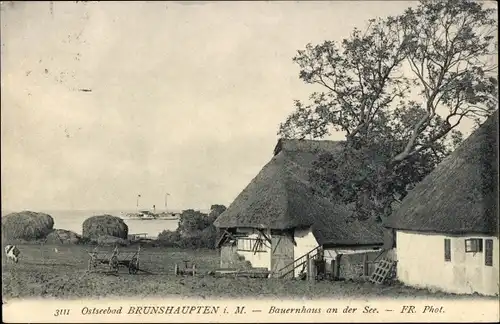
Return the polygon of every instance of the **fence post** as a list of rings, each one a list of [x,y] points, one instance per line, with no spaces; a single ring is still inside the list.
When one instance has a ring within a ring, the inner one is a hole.
[[[363,256],[363,276],[367,276],[369,275],[368,262],[368,256],[369,255],[365,254]]]
[[[311,271],[310,256],[308,253],[306,256],[306,269],[307,273],[306,274],[308,279],[309,279],[311,275]]]
[[[311,281],[315,280],[316,272],[316,268],[314,262],[314,258],[308,258],[309,266],[310,271],[308,279]]]
[[[334,276],[335,280],[339,280],[340,278],[340,266],[341,254],[337,254],[335,258],[335,269]]]

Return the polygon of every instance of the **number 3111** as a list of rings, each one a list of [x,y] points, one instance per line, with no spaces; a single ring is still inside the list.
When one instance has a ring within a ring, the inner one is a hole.
[[[56,309],[54,315],[55,316],[69,315],[70,313],[70,309]]]

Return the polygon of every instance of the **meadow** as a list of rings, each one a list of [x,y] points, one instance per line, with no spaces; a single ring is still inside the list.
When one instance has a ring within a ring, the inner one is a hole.
[[[284,298],[303,299],[336,298],[364,299],[377,297],[402,298],[484,298],[476,296],[460,296],[415,289],[396,284],[390,285],[376,285],[365,282],[336,281],[338,282],[324,281],[312,282],[293,280],[237,278],[218,278],[208,275],[208,272],[219,267],[219,256],[217,250],[187,250],[159,247],[142,247],[140,254],[140,267],[153,273],[149,274],[143,272],[133,275],[129,274],[126,268],[120,269],[118,276],[99,273],[87,273],[88,252],[94,247],[79,245],[56,245],[24,244],[18,246],[22,254],[18,264],[9,263],[2,252],[2,287],[4,299],[41,297],[70,299],[81,298],[126,297],[144,298],[146,297],[219,299],[224,298]],[[194,277],[190,276],[175,276],[174,271],[175,263],[184,268],[184,260],[190,260],[196,264],[198,274]],[[135,251],[136,247],[121,248],[120,251]],[[113,249],[101,247],[101,251],[110,251]]]

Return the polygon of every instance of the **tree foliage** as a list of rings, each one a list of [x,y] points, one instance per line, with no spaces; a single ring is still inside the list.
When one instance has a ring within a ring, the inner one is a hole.
[[[216,204],[211,206],[210,212],[208,216],[212,224],[227,208],[223,205]]]
[[[185,248],[215,248],[215,244],[219,234],[216,228],[213,224],[215,220],[220,214],[226,210],[226,206],[216,204],[211,206],[211,210],[209,214],[206,214],[192,209],[184,210],[181,214],[178,227],[175,231],[163,230],[158,236],[158,240],[164,245]]]
[[[188,209],[183,211],[180,216],[178,230],[181,236],[188,237],[192,236],[200,231],[201,231],[210,226],[211,224],[210,220],[208,219],[208,215],[199,211],[196,211],[192,209]]]
[[[472,1],[453,0],[449,1],[422,1],[414,8],[409,8],[401,15],[370,20],[366,30],[355,29],[349,37],[341,42],[327,41],[317,45],[309,44],[293,58],[300,68],[300,77],[306,84],[315,84],[320,91],[313,92],[308,103],[295,100],[295,110],[280,126],[279,135],[286,138],[321,138],[339,130],[346,134],[346,141],[342,154],[328,154],[320,158],[311,174],[311,179],[323,189],[323,193],[356,205],[359,217],[378,217],[389,213],[394,201],[406,195],[407,190],[427,174],[462,141],[462,134],[457,128],[465,118],[479,123],[497,109],[497,90],[496,65],[491,63],[491,56],[496,53],[496,12]]]

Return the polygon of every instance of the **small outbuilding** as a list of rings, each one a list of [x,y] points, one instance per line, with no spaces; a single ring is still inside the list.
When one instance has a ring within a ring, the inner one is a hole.
[[[449,156],[444,160],[405,197],[397,210],[388,218],[387,227],[392,231],[393,245],[397,259],[397,278],[402,282],[412,286],[435,289],[451,293],[477,293],[487,295],[498,295],[499,291],[498,166],[498,110],[489,119],[474,132]]]
[[[357,220],[344,204],[333,202],[323,197],[309,181],[309,173],[318,157],[325,152],[334,153],[340,149],[344,142],[327,141],[280,139],[275,148],[273,157],[221,215],[217,218],[214,224],[224,233],[216,245],[221,248],[221,268],[234,268],[243,258],[256,268],[268,268],[274,277],[297,277],[305,267],[306,257],[315,257],[320,251],[329,266],[335,258],[339,266],[339,255],[379,251],[383,243],[383,227],[377,223]]]

